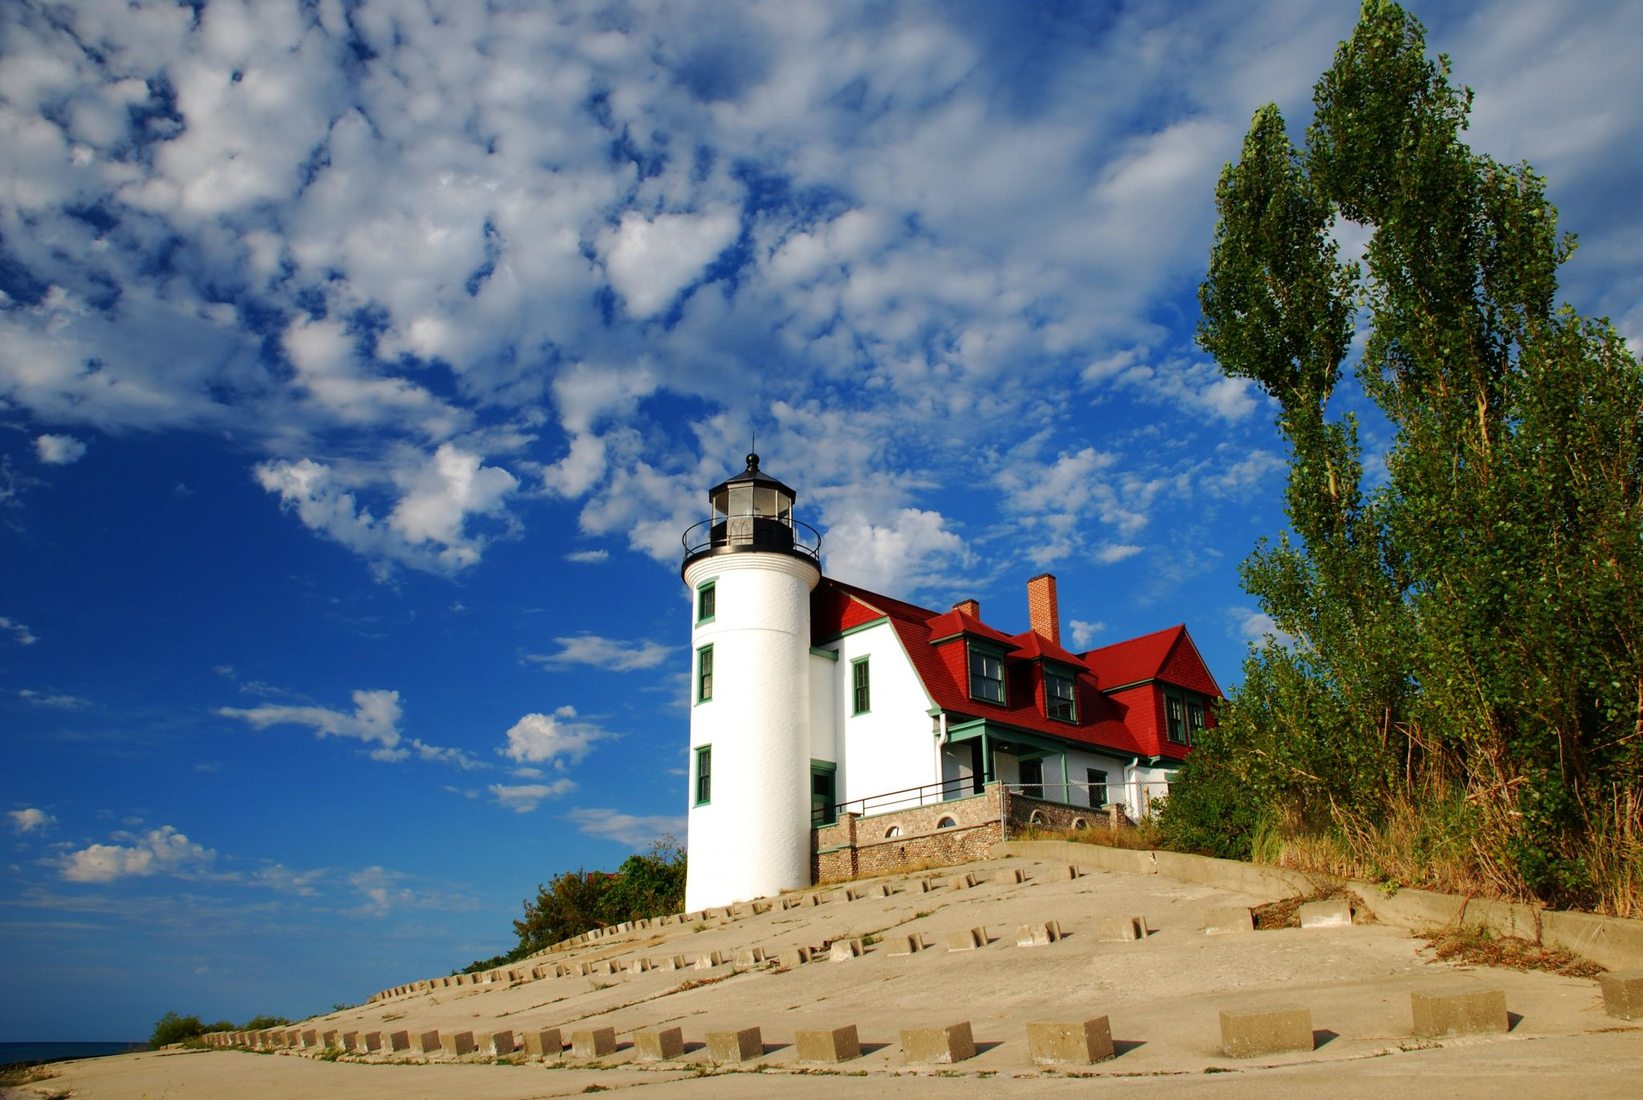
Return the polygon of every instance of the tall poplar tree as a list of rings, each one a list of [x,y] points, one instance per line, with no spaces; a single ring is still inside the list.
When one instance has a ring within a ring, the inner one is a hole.
[[[1315,118],[1298,150],[1274,105],[1257,110],[1239,161],[1224,170],[1217,189],[1219,219],[1202,298],[1201,344],[1230,376],[1249,378],[1274,399],[1291,458],[1286,498],[1289,532],[1257,549],[1242,568],[1246,586],[1290,640],[1267,642],[1246,663],[1244,683],[1174,790],[1164,826],[1185,837],[1212,835],[1229,786],[1266,832],[1328,834],[1353,854],[1363,874],[1440,847],[1482,888],[1627,912],[1643,901],[1643,417],[1643,372],[1613,328],[1556,305],[1557,269],[1574,249],[1530,166],[1500,164],[1463,141],[1472,93],[1450,85],[1448,58],[1428,59],[1421,25],[1394,2],[1365,0],[1358,25],[1314,90]],[[1357,335],[1356,383],[1395,430],[1382,477],[1366,478],[1355,420],[1332,402]],[[1369,230],[1362,259],[1342,260],[1336,243],[1343,222]]]

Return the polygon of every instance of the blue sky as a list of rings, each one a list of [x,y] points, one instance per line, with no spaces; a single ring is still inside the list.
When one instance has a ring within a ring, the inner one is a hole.
[[[1277,101],[1299,134],[1315,80],[1356,17],[1352,4],[723,4],[211,3],[17,3],[0,7],[0,732],[0,987],[33,995],[0,998],[0,1040],[140,1038],[166,1009],[240,1021],[259,1011],[300,1016],[506,949],[521,899],[562,869],[608,867],[684,822],[688,622],[677,541],[756,436],[767,469],[799,490],[799,516],[822,530],[829,574],[937,608],[974,596],[995,626],[1024,629],[1026,577],[1058,574],[1065,634],[1080,649],[1185,621],[1225,686],[1264,623],[1236,576],[1255,540],[1282,528],[1283,453],[1264,397],[1220,375],[1192,343],[1218,176],[1260,104]],[[1563,274],[1566,299],[1643,337],[1641,7],[1523,2],[1420,4],[1432,43],[1477,92],[1471,139],[1500,160],[1533,162],[1582,246]],[[1369,419],[1370,457],[1388,441]]]

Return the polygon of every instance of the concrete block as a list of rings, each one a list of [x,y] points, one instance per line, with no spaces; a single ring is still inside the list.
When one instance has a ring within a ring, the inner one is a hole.
[[[527,1056],[542,1058],[558,1058],[561,1054],[564,1046],[559,1028],[526,1031],[523,1036],[523,1047]]]
[[[1059,941],[1061,937],[1059,922],[1051,921],[1042,924],[1036,923],[1022,926],[1018,931],[1017,946],[1025,947],[1049,945]]]
[[[473,1032],[469,1031],[440,1032],[441,1048],[444,1055],[450,1057],[459,1057],[475,1053],[477,1046]]]
[[[1413,991],[1411,997],[1414,1032],[1417,1037],[1428,1038],[1507,1032],[1509,1027],[1504,989],[1474,989],[1470,990],[1453,990]]]
[[[788,896],[782,898],[780,904],[783,911],[789,910],[799,907],[802,903],[801,898],[797,896]]]
[[[1017,868],[1009,868],[995,873],[994,881],[1001,884],[1014,885],[1022,883],[1025,879],[1023,872]]]
[[[1252,912],[1248,907],[1226,906],[1209,909],[1205,914],[1203,931],[1207,934],[1230,934],[1254,931]]]
[[[754,906],[748,902],[742,902],[731,907],[730,914],[735,918],[742,918],[754,916],[755,912]]]
[[[533,979],[540,980],[558,976],[557,974],[558,966],[540,965],[535,967],[531,971],[531,975]]]
[[[481,1053],[499,1057],[510,1056],[516,1052],[518,1044],[514,1034],[510,1029],[488,1033],[481,1033],[478,1037],[478,1045]]]
[[[735,959],[735,966],[739,969],[750,969],[765,962],[765,954],[762,948],[753,947],[738,950]]]
[[[1053,881],[1067,881],[1076,880],[1079,876],[1078,868],[1073,865],[1057,865],[1049,872],[1049,878]]]
[[[891,956],[905,956],[913,954],[923,949],[923,938],[921,934],[913,933],[893,936],[888,941],[887,954]]]
[[[831,944],[829,958],[833,962],[846,961],[858,957],[864,953],[864,947],[860,939],[846,939],[835,941]]]
[[[1605,1010],[1608,1015],[1627,1020],[1643,1019],[1643,970],[1620,973],[1606,973],[1600,976]]]
[[[944,934],[944,942],[948,951],[953,952],[975,950],[986,946],[988,942],[988,936],[984,927],[949,931]]]
[[[384,1044],[384,1035],[379,1031],[364,1032],[361,1037],[362,1049],[368,1053],[382,1051]]]
[[[678,1026],[666,1029],[635,1032],[634,1038],[635,1056],[638,1061],[662,1061],[680,1057],[683,1053],[682,1031]]]
[[[1565,949],[1597,962],[1616,974],[1643,970],[1643,920],[1547,910],[1541,913],[1541,942],[1547,946]]]
[[[930,892],[940,887],[940,880],[926,878],[918,880],[917,890],[922,894]]]
[[[836,891],[829,895],[827,899],[830,903],[846,903],[854,899],[853,889],[845,888]]]
[[[717,1064],[739,1064],[754,1061],[763,1056],[763,1047],[760,1027],[751,1027],[736,1031],[710,1032],[706,1035],[710,1060]]]
[[[440,1034],[437,1030],[428,1030],[416,1034],[413,1038],[413,1050],[418,1053],[425,1054],[436,1054],[441,1052],[442,1048]]]
[[[917,1064],[950,1064],[971,1058],[976,1054],[970,1023],[966,1021],[943,1027],[927,1027],[905,1028],[900,1031],[900,1042],[907,1062]]]
[[[314,1029],[306,1029],[300,1032],[300,1046],[305,1049],[317,1047],[319,1043],[318,1032]]]
[[[1300,924],[1302,928],[1346,927],[1352,925],[1352,913],[1350,904],[1345,898],[1303,903],[1298,909]]]
[[[1031,1059],[1038,1065],[1077,1065],[1090,1064],[1112,1058],[1114,1051],[1108,1017],[1100,1016],[1078,1022],[1028,1022],[1027,1031]]]
[[[325,1049],[336,1048],[340,1048],[340,1031],[334,1029],[322,1031],[320,1037],[320,1046]]]
[[[1223,1053],[1230,1057],[1248,1057],[1267,1054],[1313,1050],[1314,1042],[1310,1013],[1306,1008],[1293,1006],[1220,1012],[1220,1023]]]
[[[960,875],[952,876],[946,881],[949,888],[956,891],[969,889],[975,885],[975,879],[973,873],[966,872]]]
[[[806,907],[814,907],[819,906],[822,902],[821,895],[814,893],[804,894],[804,899],[802,904]]]
[[[807,947],[796,947],[779,952],[777,961],[780,968],[785,969],[792,969],[809,962],[811,958],[811,950]]]
[[[615,1030],[611,1027],[572,1031],[570,1044],[574,1057],[585,1060],[611,1055],[616,1049]]]
[[[640,974],[652,969],[652,963],[648,958],[642,957],[633,959],[628,965],[627,972],[631,975]]]
[[[796,1032],[797,1060],[802,1063],[838,1063],[859,1057],[861,1053],[856,1025],[848,1025],[843,1027],[827,1030],[800,1030]]]
[[[392,1053],[403,1051],[409,1051],[411,1047],[411,1040],[408,1031],[401,1030],[388,1033],[385,1039],[385,1049]]]
[[[362,1049],[360,1033],[356,1032],[345,1032],[340,1035],[340,1045],[343,1050],[352,1052]]]
[[[723,957],[719,951],[711,951],[698,956],[693,967],[698,970],[709,970],[723,964]]]
[[[1145,940],[1147,933],[1146,919],[1140,915],[1120,918],[1104,918],[1098,921],[1096,927],[1096,939],[1101,942],[1124,942]]]
[[[619,975],[623,973],[623,965],[620,960],[611,959],[604,962],[599,969],[597,973],[607,976]]]
[[[686,958],[682,955],[663,956],[660,963],[660,969],[670,971],[674,971],[686,969],[688,965]]]

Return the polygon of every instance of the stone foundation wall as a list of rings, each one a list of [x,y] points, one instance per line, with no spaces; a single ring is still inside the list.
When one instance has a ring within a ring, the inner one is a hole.
[[[873,815],[841,814],[836,823],[812,830],[812,881],[821,884],[872,876],[915,864],[948,865],[984,859],[1000,838],[1000,785],[989,785],[983,794]]]
[[[1088,807],[1071,806],[1058,802],[1032,798],[1011,791],[1008,795],[1008,819],[1011,836],[1027,826],[1058,830],[1109,829],[1129,824],[1121,805],[1115,804],[1099,810]]]

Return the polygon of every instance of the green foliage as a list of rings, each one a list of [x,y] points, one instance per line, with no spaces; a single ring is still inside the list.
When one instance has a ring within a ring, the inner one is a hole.
[[[173,1011],[167,1011],[157,1022],[149,1042],[151,1049],[158,1049],[168,1045],[196,1038],[205,1032],[205,1027],[197,1016],[181,1016]]]
[[[539,888],[536,897],[523,901],[523,917],[513,922],[518,944],[507,953],[471,964],[464,972],[476,972],[512,962],[563,940],[594,928],[682,911],[687,862],[685,853],[670,836],[657,842],[647,853],[629,856],[614,873],[580,870],[561,873]]]
[[[292,1021],[282,1016],[259,1015],[250,1019],[244,1026],[243,1030],[254,1031],[289,1025]]]
[[[1268,643],[1250,656],[1243,686],[1223,713],[1223,735],[1199,750],[1173,790],[1165,826],[1185,844],[1204,850],[1239,798],[1278,819],[1357,838],[1375,834],[1391,808],[1418,802],[1424,793],[1460,790],[1482,878],[1549,901],[1610,906],[1586,866],[1594,828],[1611,830],[1615,792],[1633,798],[1643,774],[1643,370],[1610,325],[1555,308],[1556,269],[1573,250],[1530,167],[1501,165],[1463,142],[1472,93],[1450,86],[1448,58],[1427,59],[1421,25],[1393,2],[1365,0],[1359,24],[1315,89],[1315,119],[1296,149],[1275,106],[1256,112],[1240,161],[1224,170],[1216,193],[1220,217],[1202,297],[1201,343],[1230,375],[1251,379],[1275,400],[1292,456],[1286,499],[1290,533],[1259,547],[1243,567],[1245,585],[1291,641]],[[1331,411],[1355,323],[1367,330],[1355,380],[1396,431],[1381,481],[1366,482],[1355,419]],[[1341,263],[1334,238],[1340,221],[1370,230],[1362,262]]]

